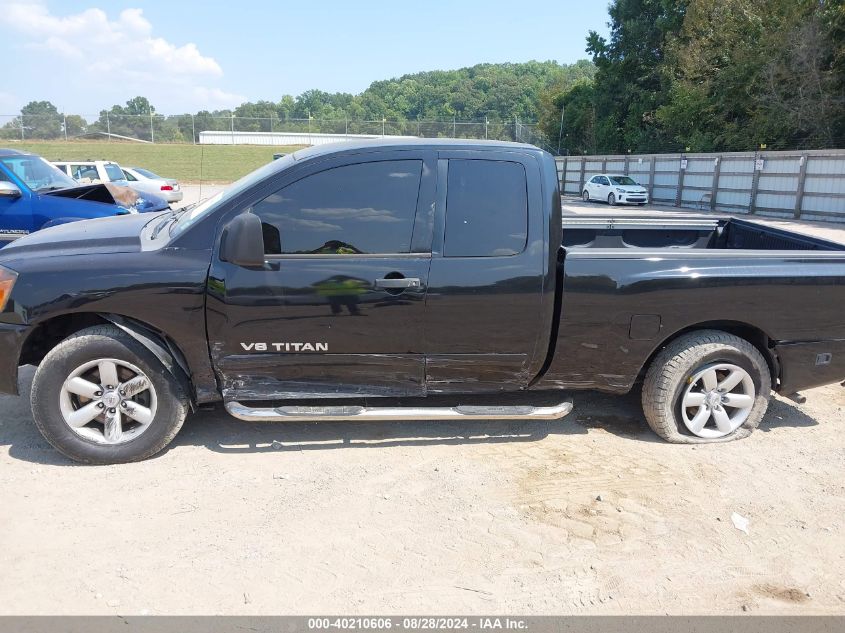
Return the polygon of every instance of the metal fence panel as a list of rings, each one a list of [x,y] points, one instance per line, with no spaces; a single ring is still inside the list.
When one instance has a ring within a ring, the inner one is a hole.
[[[652,201],[684,208],[712,209],[785,218],[845,222],[845,150],[802,150],[804,151],[694,154],[687,155],[570,156],[565,158],[565,171],[561,171],[561,189],[567,194],[579,195],[582,174],[587,178],[601,171],[625,172],[650,190]]]

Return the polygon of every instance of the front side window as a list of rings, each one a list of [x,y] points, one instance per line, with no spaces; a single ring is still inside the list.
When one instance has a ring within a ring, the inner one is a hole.
[[[523,251],[527,242],[528,220],[527,187],[525,168],[519,163],[505,161],[453,159],[449,161],[447,191],[445,240],[444,253],[446,257],[487,257],[515,255]]]
[[[639,184],[631,178],[627,176],[614,176],[610,178],[612,184],[623,186],[633,186]]]
[[[265,254],[376,254],[409,253],[422,171],[422,160],[399,160],[362,163],[334,168],[308,176],[281,189],[253,206],[253,212],[260,217],[264,231]]]

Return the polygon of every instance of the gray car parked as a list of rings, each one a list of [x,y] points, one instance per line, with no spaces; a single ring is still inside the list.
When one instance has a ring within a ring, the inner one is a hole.
[[[182,200],[183,194],[178,180],[164,178],[146,169],[138,167],[121,167],[126,179],[134,189],[141,191],[158,195],[164,198],[170,203],[178,202]]]

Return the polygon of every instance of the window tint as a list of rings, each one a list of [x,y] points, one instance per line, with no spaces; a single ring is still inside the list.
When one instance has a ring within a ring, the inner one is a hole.
[[[266,254],[360,254],[409,253],[422,169],[422,160],[403,160],[365,163],[334,168],[304,178],[267,197],[252,208],[262,221]]]
[[[512,162],[479,160],[450,160],[448,172],[445,245],[444,252],[447,257],[476,256],[508,256],[523,252],[527,239],[527,188],[525,171],[521,164]]]
[[[604,185],[608,185],[610,184],[607,178],[605,177],[600,177],[600,184]]]
[[[125,179],[130,182],[137,181],[137,180],[129,171],[123,170],[122,172]]]

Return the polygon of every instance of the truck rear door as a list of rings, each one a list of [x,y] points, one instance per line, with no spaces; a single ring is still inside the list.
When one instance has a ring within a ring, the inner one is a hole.
[[[437,204],[426,314],[426,380],[429,393],[513,390],[525,387],[542,364],[548,339],[541,300],[547,265],[547,224],[544,219],[540,165],[535,155],[516,151],[439,151]]]
[[[227,400],[416,395],[424,394],[423,314],[429,267],[436,166],[435,152],[389,150],[350,155],[340,155],[282,173],[278,188],[246,206],[263,221],[266,264],[263,269],[248,269],[214,258],[210,274],[207,319],[212,356]]]

